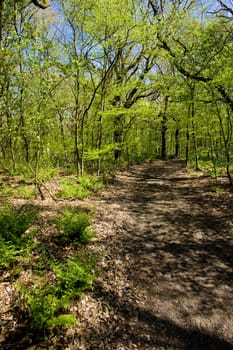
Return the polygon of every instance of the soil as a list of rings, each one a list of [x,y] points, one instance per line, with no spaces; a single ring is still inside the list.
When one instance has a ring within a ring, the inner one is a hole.
[[[89,292],[71,306],[71,311],[75,312],[78,318],[78,324],[65,331],[61,331],[38,340],[24,341],[29,335],[16,333],[1,340],[1,349],[18,349],[37,350],[41,349],[84,350],[186,350],[222,350],[233,349],[233,214],[233,193],[227,188],[226,179],[222,178],[216,188],[212,179],[201,174],[188,174],[183,161],[179,160],[159,161],[133,166],[117,174],[113,182],[99,194],[82,202],[82,206],[95,209],[95,219],[93,225],[98,236],[92,240],[88,248],[92,252],[100,252],[103,256],[98,265],[98,276],[94,290]],[[12,304],[12,288],[10,282],[3,281],[0,285],[1,299],[0,315],[2,320],[8,317],[8,322],[16,322]],[[50,200],[44,201],[46,208],[57,207],[62,204]],[[79,206],[80,201],[71,204]]]

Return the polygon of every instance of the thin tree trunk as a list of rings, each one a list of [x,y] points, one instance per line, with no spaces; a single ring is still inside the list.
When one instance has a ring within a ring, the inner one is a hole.
[[[162,160],[165,160],[167,157],[166,139],[167,131],[167,116],[168,100],[169,96],[165,96],[164,105],[164,110],[162,114],[161,129],[161,156]]]
[[[77,176],[80,176],[81,172],[80,156],[79,143],[79,133],[78,126],[78,122],[76,119],[74,129],[75,136],[74,134],[75,149],[74,151],[75,157],[75,164],[76,168]]]
[[[175,156],[176,158],[179,157],[180,150],[179,139],[179,131],[178,126],[175,131]]]
[[[195,86],[192,84],[190,88],[191,92],[191,99],[190,110],[190,114],[192,126],[192,136],[194,149],[195,163],[195,168],[198,172],[199,169],[198,152],[198,147],[196,138],[195,127],[194,121],[195,113],[195,109],[194,94],[194,90]]]
[[[189,130],[189,126],[187,123],[186,130],[186,138],[185,153],[185,160],[187,166],[189,159],[189,143],[190,137]]]
[[[60,130],[62,141],[64,153],[64,161],[67,166],[68,161],[67,163],[67,152],[65,139],[65,135],[63,121],[63,116],[61,112],[59,110],[58,112],[59,118]]]
[[[226,171],[229,181],[229,183],[232,187],[233,185],[233,181],[230,170],[230,165],[231,159],[229,147],[229,142],[231,141],[232,137],[232,125],[230,112],[228,110],[227,127],[227,136],[225,132],[222,118],[221,113],[216,102],[216,105],[217,115],[219,120],[221,133],[223,138],[224,148],[226,160]]]

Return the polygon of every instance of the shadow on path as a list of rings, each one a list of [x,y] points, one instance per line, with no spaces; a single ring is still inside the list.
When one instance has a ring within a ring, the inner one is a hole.
[[[208,189],[211,185],[211,180],[206,177],[194,177],[186,174],[183,162],[174,160],[165,162],[160,161],[131,168],[127,173],[122,173],[117,176],[112,192],[104,197],[104,202],[111,212],[111,216],[116,234],[105,239],[105,244],[108,248],[110,258],[109,269],[115,269],[116,281],[111,281],[111,276],[106,276],[106,280],[101,282],[100,296],[109,302],[110,307],[120,313],[123,318],[119,336],[129,344],[130,340],[136,343],[138,349],[169,349],[218,350],[233,349],[233,303],[232,299],[233,285],[233,248],[232,197],[230,193],[219,195],[210,193]],[[118,292],[117,279],[120,284],[125,283],[126,288]],[[134,314],[134,322],[128,320]],[[131,349],[128,344],[124,349]]]
[[[155,315],[155,314],[146,308],[142,308],[119,297],[113,292],[107,292],[100,288],[97,292],[97,298],[103,298],[115,312],[120,314],[127,322],[123,323],[115,324],[113,332],[116,339],[122,340],[126,347],[130,342],[136,345],[138,349],[172,349],[203,350],[233,350],[233,345],[228,342],[206,333],[197,329],[184,328],[177,325],[169,319],[164,319]],[[101,332],[101,329],[97,330],[98,336],[105,337],[109,337],[111,325],[105,332]],[[113,341],[111,345],[113,349],[117,349],[117,343]],[[134,326],[137,321],[137,327]],[[109,340],[112,341],[110,336]]]

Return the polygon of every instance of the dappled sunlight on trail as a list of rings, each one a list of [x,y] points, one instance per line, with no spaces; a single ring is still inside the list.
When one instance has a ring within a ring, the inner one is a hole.
[[[4,350],[16,349],[35,350],[49,349],[66,350],[233,350],[233,222],[232,218],[233,206],[233,193],[222,184],[223,191],[218,193],[210,192],[214,181],[202,174],[192,175],[187,173],[183,161],[179,160],[159,161],[137,165],[118,173],[114,178],[114,182],[99,193],[85,200],[59,201],[49,200],[33,204],[43,206],[39,218],[42,229],[39,249],[60,261],[79,250],[79,246],[58,248],[56,242],[57,231],[47,223],[54,212],[69,204],[74,208],[82,208],[94,215],[92,227],[97,234],[83,250],[91,256],[101,256],[97,268],[98,276],[94,288],[81,297],[72,301],[69,312],[75,314],[78,320],[77,324],[67,329],[61,329],[41,339],[34,340],[31,347],[21,345],[30,343],[28,330],[20,328],[18,333],[14,331],[2,345]],[[17,309],[13,301],[13,290],[8,288],[11,282],[1,283],[0,289],[4,306],[1,314],[5,317],[4,322],[13,324],[14,320],[11,308]],[[29,264],[27,273],[33,272]],[[21,278],[28,278],[25,273]],[[19,324],[25,322],[20,318]]]
[[[99,219],[96,224],[97,230],[110,232],[105,235],[104,244],[107,248],[106,267],[105,277],[99,276],[99,297],[108,298],[110,308],[121,314],[121,326],[124,349],[194,349],[198,350],[215,349],[233,349],[233,302],[232,298],[233,286],[233,231],[231,214],[232,210],[232,193],[225,194],[225,200],[229,202],[229,206],[221,207],[221,196],[207,192],[210,180],[204,177],[195,177],[187,174],[181,161],[174,160],[165,162],[160,161],[133,167],[117,176],[113,187],[104,193],[99,206]],[[113,334],[112,348],[118,349]],[[124,330],[128,329],[129,336],[125,336]],[[105,217],[109,218],[105,225]]]

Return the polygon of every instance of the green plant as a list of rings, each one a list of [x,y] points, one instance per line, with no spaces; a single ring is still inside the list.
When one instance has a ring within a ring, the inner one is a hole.
[[[97,190],[97,189],[101,189],[103,187],[103,183],[101,179],[97,177],[93,176],[81,176],[83,177],[78,177],[78,181],[81,187],[86,190],[91,192]]]
[[[60,229],[63,233],[62,241],[72,241],[76,243],[87,243],[91,238],[95,236],[94,232],[91,231],[90,227],[91,215],[83,210],[78,209],[65,208],[61,214],[60,217],[55,219],[54,222],[58,229]]]
[[[27,186],[19,186],[17,189],[15,197],[17,198],[21,198],[28,199],[35,197],[36,193],[36,192],[35,188],[34,188]]]
[[[13,244],[9,242],[6,242],[2,239],[0,239],[0,266],[3,267],[8,268],[12,263],[23,255],[25,255],[25,251],[20,247],[17,247]]]
[[[25,205],[18,207],[14,207],[6,203],[0,210],[0,237],[6,241],[10,242],[15,243],[28,231],[34,220],[39,209],[31,205]]]
[[[79,259],[78,257],[76,257],[68,260],[66,264],[56,263],[52,263],[52,268],[55,273],[57,277],[57,281],[56,288],[57,294],[61,294],[61,290],[63,295],[68,296],[69,299],[81,296],[84,291],[91,288],[95,279],[95,277],[92,271],[94,267],[93,261],[89,260],[84,261]]]
[[[103,182],[100,178],[92,176],[85,176],[81,177],[77,177],[79,178],[77,180],[73,178],[66,178],[61,180],[61,189],[57,194],[58,197],[65,199],[72,198],[76,198],[83,199],[87,197],[92,192],[103,187]]]
[[[214,185],[209,188],[210,192],[219,193],[223,191],[222,189],[215,185]]]
[[[52,179],[56,176],[57,176],[59,172],[58,168],[53,167],[49,166],[45,166],[47,167],[40,168],[39,173],[39,177],[40,181],[44,182],[45,181],[51,180]]]
[[[60,315],[55,317],[51,319],[48,323],[50,325],[55,326],[59,326],[67,328],[67,327],[71,326],[77,322],[77,321],[74,315],[70,314],[62,314]]]
[[[8,195],[13,196],[16,198],[20,198],[29,199],[35,197],[36,192],[35,188],[30,187],[27,185],[19,185],[19,186],[8,188],[4,187],[2,190],[2,192],[4,195]]]
[[[18,208],[13,207],[7,204],[5,204],[0,211],[0,266],[9,267],[14,261],[23,259],[30,256],[31,250],[35,247],[36,243],[31,240],[32,236],[34,235],[35,231],[29,229],[32,223],[35,218],[37,211],[36,207],[28,206],[22,206]]]
[[[62,179],[60,183],[61,187],[61,189],[57,194],[56,193],[57,197],[65,199],[76,198],[83,199],[89,195],[89,191],[88,191],[84,189],[79,185],[75,179],[70,179],[65,178],[67,179]]]
[[[68,327],[76,322],[75,316],[67,312],[68,307],[71,300],[82,295],[85,290],[92,288],[95,277],[93,272],[94,264],[94,260],[83,261],[76,257],[68,260],[65,264],[59,263],[55,261],[51,262],[51,267],[56,276],[56,281],[55,285],[50,286],[44,283],[39,283],[33,288],[29,290],[24,287],[20,287],[29,308],[31,323],[31,328],[36,331],[43,332],[47,329],[59,326],[64,327]]]
[[[40,332],[45,331],[49,327],[62,325],[65,326],[69,326],[76,321],[75,316],[71,315],[73,317],[69,317],[61,319],[61,315],[55,315],[59,312],[64,312],[67,308],[68,304],[68,300],[66,297],[58,298],[51,287],[47,287],[43,285],[37,288],[27,291],[23,289],[24,293],[24,297],[26,301],[29,308],[30,314],[31,324],[31,328]],[[63,317],[67,314],[62,313]]]

